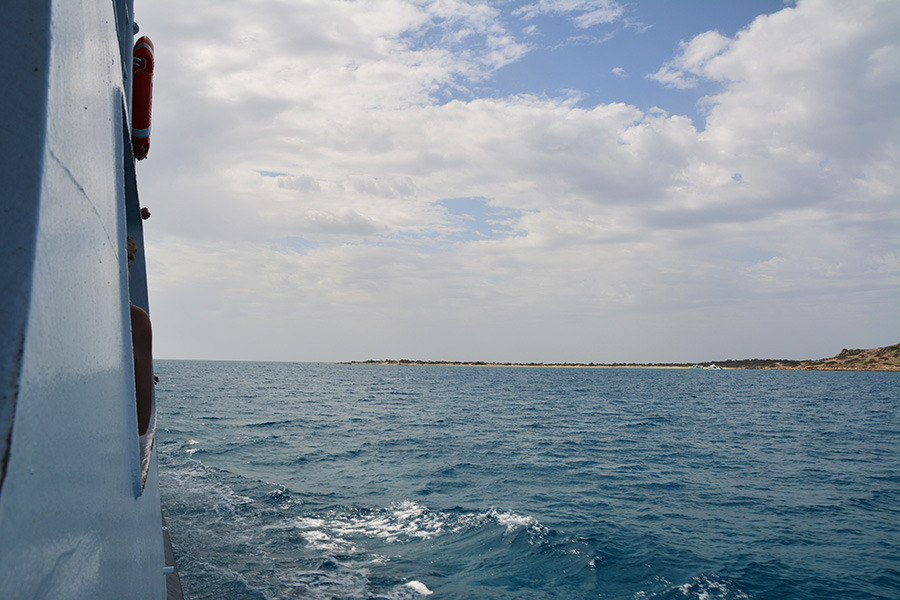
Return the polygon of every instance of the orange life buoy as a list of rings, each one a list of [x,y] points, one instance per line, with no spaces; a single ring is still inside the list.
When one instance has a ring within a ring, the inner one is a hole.
[[[146,158],[149,151],[150,141],[151,112],[152,98],[152,80],[154,68],[154,48],[152,42],[147,36],[142,36],[135,44],[133,53],[132,78],[132,134],[131,138],[134,156],[138,161]]]

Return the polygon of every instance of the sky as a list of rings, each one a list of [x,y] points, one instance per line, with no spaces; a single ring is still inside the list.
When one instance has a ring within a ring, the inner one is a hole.
[[[464,360],[511,362],[689,362],[749,358],[823,359],[848,349],[900,343],[900,3],[893,0],[744,0],[528,0],[507,2],[364,0],[140,0],[134,18],[156,45],[151,152],[137,167],[142,204],[153,214],[144,227],[155,355],[159,358],[323,362],[377,359]]]

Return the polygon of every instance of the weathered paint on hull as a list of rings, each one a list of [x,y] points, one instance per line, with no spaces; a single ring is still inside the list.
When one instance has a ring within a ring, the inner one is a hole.
[[[5,3],[0,28],[4,59],[0,64],[0,119],[3,142],[0,158],[0,265],[0,514],[0,599],[165,598],[164,559],[155,455],[143,490],[140,481],[125,247],[126,230],[140,232],[140,217],[127,131],[127,96],[124,78],[130,70],[130,52],[121,50],[130,40],[130,8],[126,0],[15,0]],[[142,259],[135,296],[146,306]]]

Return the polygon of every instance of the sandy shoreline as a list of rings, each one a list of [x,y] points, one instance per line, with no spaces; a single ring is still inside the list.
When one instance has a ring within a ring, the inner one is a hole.
[[[510,367],[525,368],[574,368],[605,369],[652,369],[735,370],[796,370],[900,372],[900,343],[892,346],[869,349],[844,349],[833,358],[809,360],[773,359],[751,359],[708,361],[696,363],[601,363],[504,363],[477,361],[434,361],[402,359],[398,360],[390,359],[345,362],[341,364],[362,365],[426,366]]]
[[[478,362],[404,361],[376,361],[352,361],[340,364],[361,365],[400,366],[455,366],[480,367],[539,368],[573,368],[596,369],[678,369],[711,370],[704,367],[697,368],[690,365],[665,365],[643,364],[581,364],[559,363],[496,363]],[[719,367],[724,371],[727,367]]]

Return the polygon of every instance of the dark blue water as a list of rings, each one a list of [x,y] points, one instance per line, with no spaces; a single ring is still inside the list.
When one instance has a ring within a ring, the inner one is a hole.
[[[900,599],[900,373],[438,367],[160,361],[158,365],[159,439],[161,491],[186,596],[191,599],[553,599]]]

